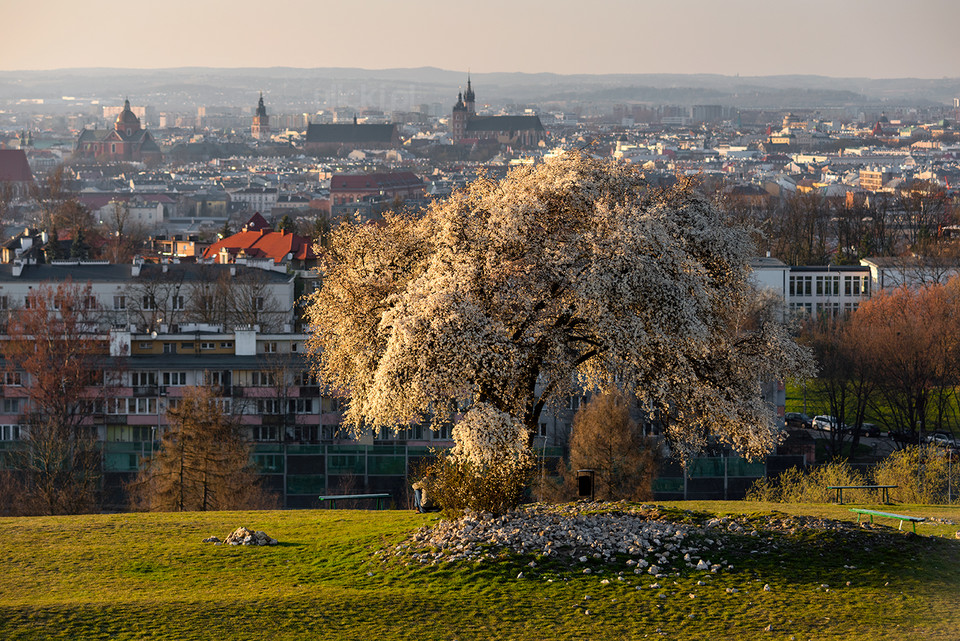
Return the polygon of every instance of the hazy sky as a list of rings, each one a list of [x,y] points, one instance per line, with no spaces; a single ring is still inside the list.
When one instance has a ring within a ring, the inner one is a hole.
[[[94,67],[155,68],[189,66],[240,67],[359,67],[371,69],[429,66],[482,73],[500,71],[579,73],[708,73],[752,75],[797,74],[883,78],[896,77],[960,77],[960,1],[956,0],[589,0],[436,0],[164,0],[154,3],[95,0],[0,0],[3,33],[0,37],[0,70]]]

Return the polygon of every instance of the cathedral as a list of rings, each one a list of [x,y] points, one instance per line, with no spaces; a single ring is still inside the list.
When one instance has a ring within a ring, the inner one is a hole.
[[[535,146],[544,138],[545,130],[538,116],[534,115],[530,116],[477,116],[475,106],[475,95],[468,75],[467,90],[458,94],[458,99],[452,110],[450,121],[450,135],[455,144],[469,144],[480,141],[494,140],[502,144],[516,146]]]
[[[269,140],[271,132],[268,116],[264,104],[262,92],[260,92],[259,102],[254,115],[251,128],[251,133],[252,137],[258,140]]]
[[[153,164],[161,161],[162,155],[160,148],[150,133],[141,127],[140,119],[131,110],[129,100],[125,100],[123,109],[117,117],[113,129],[101,130],[97,129],[91,130],[84,128],[78,137],[74,151],[76,157],[107,161],[127,161]]]

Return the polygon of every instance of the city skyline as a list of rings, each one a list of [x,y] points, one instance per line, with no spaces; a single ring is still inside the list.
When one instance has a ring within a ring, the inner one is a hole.
[[[721,4],[703,0],[682,0],[668,5],[622,0],[591,2],[587,16],[581,3],[570,0],[512,2],[493,0],[480,8],[459,3],[439,3],[428,0],[360,0],[348,5],[308,5],[282,0],[268,6],[250,1],[193,3],[171,0],[158,11],[135,12],[104,0],[78,4],[61,0],[6,6],[7,36],[0,43],[0,71],[107,67],[138,69],[190,67],[354,67],[368,69],[435,67],[479,73],[514,71],[530,73],[591,74],[646,73],[763,76],[792,74],[874,78],[960,78],[957,62],[960,44],[950,31],[960,20],[960,5],[949,0],[922,0],[909,4],[887,0],[834,2],[813,0],[803,4],[749,0]]]

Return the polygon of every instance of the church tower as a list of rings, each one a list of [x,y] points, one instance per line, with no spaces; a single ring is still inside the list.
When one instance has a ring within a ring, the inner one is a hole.
[[[463,95],[463,99],[468,113],[468,117],[472,117],[476,115],[475,104],[475,95],[472,89],[471,80],[468,73],[468,79],[467,88]]]
[[[259,102],[254,116],[252,121],[251,132],[252,137],[258,140],[269,140],[271,132],[269,122],[269,117],[266,112],[262,92],[260,92]]]
[[[458,143],[466,137],[466,128],[469,117],[468,108],[464,101],[463,93],[458,93],[458,100],[453,108],[450,121],[450,131],[453,142]]]

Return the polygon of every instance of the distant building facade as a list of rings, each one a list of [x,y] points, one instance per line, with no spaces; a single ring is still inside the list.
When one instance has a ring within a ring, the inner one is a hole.
[[[140,119],[131,110],[129,100],[125,100],[123,109],[117,117],[112,130],[89,130],[85,128],[78,137],[74,151],[75,157],[108,161],[128,161],[155,164],[162,160],[162,152],[150,133],[141,127]]]
[[[22,149],[0,149],[0,188],[9,189],[14,198],[25,198],[29,195],[30,187],[34,182],[33,175],[27,159],[26,152]]]
[[[308,152],[326,155],[338,155],[357,149],[397,149],[400,144],[399,132],[396,124],[359,124],[355,117],[353,124],[309,124],[307,130],[304,143],[304,150]]]
[[[331,177],[330,188],[331,204],[338,205],[360,201],[367,197],[376,196],[386,199],[400,198],[404,200],[423,196],[424,190],[424,185],[421,179],[411,172],[395,172],[391,173],[359,174],[335,174]]]
[[[251,128],[251,133],[252,137],[258,140],[269,140],[271,134],[271,130],[269,120],[265,107],[262,93],[261,91],[258,104],[253,118]]]
[[[458,99],[452,110],[449,127],[452,140],[456,143],[465,144],[480,141],[495,141],[501,144],[520,146],[534,146],[544,139],[545,131],[538,115],[477,116],[475,106],[475,95],[470,78],[468,77],[467,90],[458,94]]]

